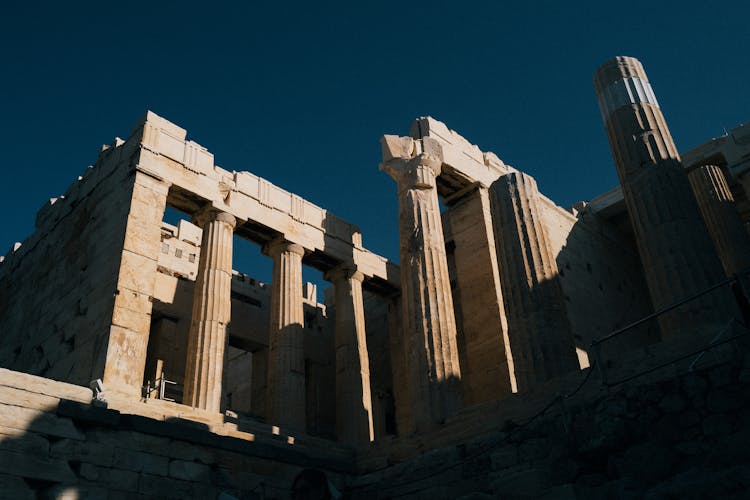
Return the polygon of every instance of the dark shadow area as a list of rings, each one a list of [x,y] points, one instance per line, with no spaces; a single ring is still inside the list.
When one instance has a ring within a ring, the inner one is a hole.
[[[125,413],[109,408],[62,399],[57,405],[45,410],[11,407],[38,415],[29,421],[24,430],[7,428],[0,438],[0,498],[18,500],[69,498],[186,498],[268,500],[289,498],[294,475],[302,468],[313,467],[326,471],[330,478],[354,473],[352,454],[346,452],[290,445],[274,436],[255,436],[251,440],[215,434],[206,424],[181,418],[161,420]]]

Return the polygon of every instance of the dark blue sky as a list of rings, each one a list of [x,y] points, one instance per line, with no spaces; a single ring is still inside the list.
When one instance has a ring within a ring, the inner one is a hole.
[[[395,183],[377,168],[380,158],[379,137],[386,133],[406,135],[413,117],[431,114],[484,149],[495,152],[504,161],[535,176],[542,191],[562,206],[593,197],[617,185],[616,175],[592,88],[591,78],[599,63],[616,55],[632,55],[642,60],[679,148],[683,151],[750,119],[750,2],[724,1],[711,8],[707,2],[531,2],[506,5],[500,2],[235,2],[150,1],[115,4],[107,2],[16,2],[4,6],[0,20],[0,85],[2,162],[0,252],[31,234],[36,212],[49,197],[58,196],[95,159],[100,145],[125,136],[147,108],[187,129],[189,136],[214,153],[218,164],[229,170],[249,170],[361,226],[366,248],[398,260]],[[234,266],[268,280],[271,265],[250,262],[258,250],[240,244]]]

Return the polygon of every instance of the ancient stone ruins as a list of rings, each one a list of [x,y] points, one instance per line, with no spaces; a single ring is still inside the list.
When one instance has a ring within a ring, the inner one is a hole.
[[[601,65],[593,82],[621,184],[614,190],[564,209],[540,193],[534,178],[477,147],[433,118],[417,118],[407,136],[384,135],[380,171],[392,177],[399,210],[400,266],[366,249],[358,226],[251,173],[218,167],[212,154],[168,120],[148,111],[126,140],[116,139],[61,197],[51,199],[37,214],[35,233],[11,249],[0,262],[0,480],[0,495],[12,498],[288,498],[295,475],[309,466],[324,471],[337,498],[625,498],[740,497],[750,486],[750,353],[747,346],[750,195],[750,123],[685,153],[679,154],[640,61],[620,56]],[[274,269],[271,283],[262,283],[232,268],[233,242],[240,238],[258,244]],[[302,283],[303,264],[321,271],[330,283],[320,304],[315,285]],[[184,214],[177,225],[164,222],[167,207]]]

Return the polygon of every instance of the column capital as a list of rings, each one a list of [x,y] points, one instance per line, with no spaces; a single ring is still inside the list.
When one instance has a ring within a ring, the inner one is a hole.
[[[305,248],[301,245],[288,241],[282,235],[270,241],[263,246],[262,251],[265,255],[272,257],[283,252],[289,252],[303,257],[305,253]]]
[[[435,179],[441,173],[442,167],[442,160],[432,155],[423,153],[410,159],[395,159],[381,165],[381,169],[390,175],[398,184],[400,189],[431,189],[435,187]]]
[[[336,266],[328,271],[324,275],[324,279],[336,285],[338,281],[347,280],[355,280],[361,283],[364,279],[364,274],[358,270],[356,264],[346,262]]]
[[[216,221],[224,222],[230,225],[234,229],[236,226],[237,221],[236,217],[211,205],[208,205],[197,211],[192,217],[192,221],[200,227],[203,228],[208,223]]]

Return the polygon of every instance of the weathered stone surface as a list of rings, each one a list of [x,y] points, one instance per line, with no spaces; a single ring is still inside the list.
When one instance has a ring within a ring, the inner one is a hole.
[[[632,57],[618,57],[604,63],[596,72],[594,84],[638,246],[654,308],[659,310],[697,293],[721,281],[723,274],[711,240],[702,219],[675,145],[641,63]],[[690,332],[726,321],[732,314],[729,298],[717,292],[660,317],[659,322],[665,338]]]
[[[335,339],[336,361],[336,417],[337,437],[342,442],[362,445],[374,440],[374,434],[369,362],[362,290],[363,275],[354,268],[346,266],[332,269],[325,277],[334,283],[335,291],[335,323],[336,335]]]
[[[210,208],[198,216],[198,223],[203,225],[202,248],[195,287],[191,324],[188,339],[184,402],[194,407],[204,409],[210,412],[219,412],[222,395],[222,380],[226,339],[226,329],[231,317],[231,288],[233,231],[237,220],[231,215]]]
[[[269,343],[267,391],[267,421],[274,424],[301,430],[305,428],[305,378],[303,329],[304,325],[302,293],[302,257],[304,253],[303,247],[279,239],[266,247],[266,251],[272,258],[274,263],[273,272],[271,312]]]
[[[498,260],[501,265],[503,292],[504,299],[507,303],[509,339],[518,391],[527,391],[536,384],[574,370],[579,366],[559,278],[559,273],[540,214],[538,189],[534,178],[519,172],[512,172],[498,179],[490,189],[497,244]]]
[[[457,313],[458,328],[463,337],[464,345],[460,346],[465,404],[472,404],[501,398],[517,390],[515,375],[500,280],[496,249],[496,241],[493,229],[488,189],[480,185],[476,188],[449,202],[447,216],[450,236],[455,246],[452,256],[456,270],[456,284],[454,292],[454,303]],[[458,309],[461,313],[459,322]]]
[[[746,231],[736,207],[734,197],[721,168],[715,165],[698,165],[690,170],[688,176],[700,210],[725,272],[727,276],[731,276],[735,273],[747,270],[750,266],[750,237]]]
[[[446,252],[435,179],[441,170],[442,159],[426,155],[394,159],[380,166],[397,181],[399,205],[399,225],[402,283],[403,354],[408,375],[406,381],[410,385],[409,400],[399,403],[409,406],[409,431],[425,432],[460,408],[462,404],[461,377],[456,338],[456,326],[448,273]]]

